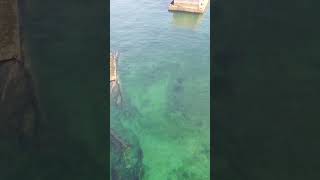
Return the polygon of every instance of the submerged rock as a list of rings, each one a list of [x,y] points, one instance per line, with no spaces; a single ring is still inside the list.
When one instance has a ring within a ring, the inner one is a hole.
[[[133,132],[128,129],[124,129],[120,120],[118,117],[126,114],[126,107],[119,108],[122,103],[122,96],[120,86],[118,73],[117,68],[117,64],[118,58],[117,54],[110,54],[110,88],[111,106],[114,106],[110,109],[114,112],[118,112],[115,116],[111,116],[111,118],[117,118],[111,120],[110,138],[111,152],[111,180],[138,180],[142,179],[143,173],[143,153],[139,143],[138,139]],[[132,118],[134,115],[132,113]]]
[[[136,136],[131,132],[129,130],[125,130],[127,134],[120,136],[122,137],[112,134],[110,135],[111,147],[111,172],[112,180],[138,180],[142,179],[143,173],[143,166],[142,162],[143,158],[143,153],[139,143]]]

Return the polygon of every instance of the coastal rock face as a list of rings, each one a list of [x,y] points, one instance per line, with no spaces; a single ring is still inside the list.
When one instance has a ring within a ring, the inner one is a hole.
[[[123,127],[119,116],[112,116],[113,112],[118,112],[123,115],[124,106],[118,106],[122,104],[122,98],[117,68],[118,54],[110,54],[110,103],[112,107],[111,110],[111,119],[110,138],[110,142],[111,146],[110,150],[111,164],[111,180],[138,180],[142,179],[143,173],[143,153],[137,137],[132,131]]]
[[[118,53],[111,53],[110,56],[110,97],[111,101],[117,105],[121,105],[122,101],[121,89],[120,88],[118,72]]]
[[[31,76],[25,66],[21,53],[21,43],[18,17],[19,17],[17,0],[1,0],[0,3],[0,137],[13,137],[19,140],[31,138],[34,134],[36,129],[37,107]]]
[[[20,55],[20,44],[18,16],[18,7],[17,0],[1,0],[0,3],[0,61],[4,61],[6,60]]]

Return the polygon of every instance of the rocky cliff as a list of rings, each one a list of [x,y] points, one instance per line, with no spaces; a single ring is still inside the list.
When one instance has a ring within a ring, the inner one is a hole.
[[[14,138],[21,143],[28,139],[29,141],[36,132],[37,121],[38,115],[37,104],[34,92],[31,75],[26,67],[22,49],[23,44],[20,35],[20,30],[18,0],[1,0],[0,3],[0,137],[10,138]]]

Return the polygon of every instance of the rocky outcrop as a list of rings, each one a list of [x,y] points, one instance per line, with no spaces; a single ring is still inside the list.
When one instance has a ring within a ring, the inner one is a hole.
[[[124,134],[123,132],[121,138],[112,128],[110,131],[110,139],[111,147],[110,151],[111,157],[111,174],[112,180],[125,180],[129,179],[134,180],[138,180],[142,179],[143,175],[143,153],[137,138],[130,130],[126,129]]]
[[[119,56],[118,52],[113,52],[115,53],[110,53],[110,98],[113,104],[113,101],[116,105],[120,106],[122,103],[122,98],[119,80],[118,67]]]
[[[36,133],[38,117],[39,113],[33,87],[32,79],[28,70],[25,66],[25,60],[23,59],[22,44],[20,34],[19,15],[18,4],[17,0],[1,0],[0,3],[0,118],[0,137],[11,137],[16,138],[20,143],[27,142],[24,140],[30,140],[34,135]]]
[[[0,3],[0,61],[6,61],[15,57],[19,59],[20,59],[20,39],[19,30],[18,9],[18,5],[17,0],[1,0]]]
[[[143,173],[143,153],[138,140],[134,133],[129,130],[124,128],[121,123],[120,119],[116,118],[111,120],[110,137],[110,142],[111,146],[110,150],[111,158],[111,176],[112,180],[128,180],[126,179],[134,180],[138,180],[142,179]],[[114,53],[110,55],[110,105],[117,109],[111,108],[111,112],[112,110],[119,111],[123,114],[124,107],[122,103],[122,97],[121,93],[117,68],[118,57],[118,53]]]

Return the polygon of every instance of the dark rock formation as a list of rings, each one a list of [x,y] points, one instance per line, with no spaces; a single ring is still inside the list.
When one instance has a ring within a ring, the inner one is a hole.
[[[17,0],[1,0],[0,3],[0,137],[12,137],[17,139],[20,143],[24,143],[26,139],[30,140],[36,132],[38,114],[38,109],[33,87],[32,79],[30,74],[25,66],[22,51],[22,42],[20,36],[19,13]]]
[[[111,154],[111,176],[112,180],[138,180],[142,179],[143,173],[143,162],[142,164],[143,157],[143,153],[137,138],[135,135],[128,130],[125,130],[125,135],[124,133],[120,134],[123,136],[118,135],[112,128],[110,131]]]

